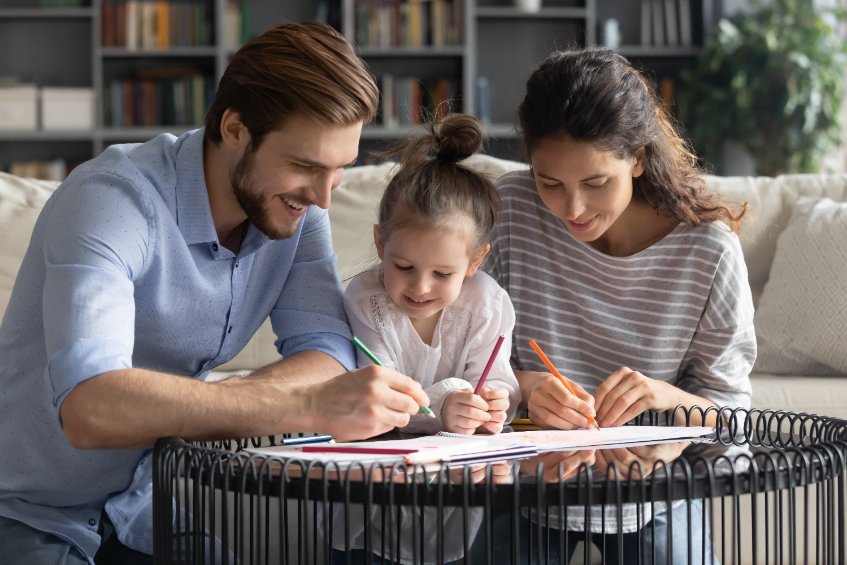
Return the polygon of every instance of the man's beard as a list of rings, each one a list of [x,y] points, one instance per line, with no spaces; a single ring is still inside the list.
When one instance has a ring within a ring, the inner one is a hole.
[[[252,189],[251,178],[251,171],[254,153],[251,146],[241,158],[230,176],[230,182],[235,196],[239,204],[246,214],[249,221],[266,236],[273,240],[280,240],[289,238],[296,232],[299,222],[293,222],[288,228],[281,228],[275,225],[270,214],[267,203],[267,196]]]

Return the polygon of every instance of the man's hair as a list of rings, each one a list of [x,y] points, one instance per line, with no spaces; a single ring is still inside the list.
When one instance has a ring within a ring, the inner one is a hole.
[[[237,112],[250,133],[253,147],[258,148],[265,136],[293,115],[301,115],[323,123],[343,126],[372,121],[378,106],[378,89],[364,62],[355,53],[351,45],[333,28],[319,22],[303,22],[277,25],[245,44],[232,58],[221,79],[205,120],[205,138],[215,143],[221,142],[220,124],[223,114],[229,108]]]

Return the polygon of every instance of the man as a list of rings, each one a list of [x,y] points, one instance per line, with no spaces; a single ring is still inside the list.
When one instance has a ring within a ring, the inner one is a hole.
[[[429,400],[415,381],[392,371],[373,367],[341,375],[355,366],[332,249],[326,208],[346,166],[356,159],[361,127],[374,116],[379,93],[364,65],[338,33],[318,23],[279,25],[249,43],[235,55],[223,76],[203,129],[176,138],[165,134],[143,144],[115,146],[74,170],[46,204],[37,223],[0,331],[0,540],[4,563],[125,563],[150,561],[149,449],[158,437],[174,435],[199,439],[264,435],[290,431],[319,431],[345,439],[365,438],[404,424]],[[234,357],[269,315],[278,338],[277,346],[284,359],[245,378],[213,383],[202,381],[206,372]]]

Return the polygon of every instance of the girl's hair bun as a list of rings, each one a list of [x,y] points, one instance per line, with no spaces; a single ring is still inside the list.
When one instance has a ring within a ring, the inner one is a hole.
[[[463,114],[450,114],[439,123],[432,126],[437,148],[436,158],[449,163],[456,163],[469,157],[481,149],[483,142],[483,133],[479,122],[473,117]]]

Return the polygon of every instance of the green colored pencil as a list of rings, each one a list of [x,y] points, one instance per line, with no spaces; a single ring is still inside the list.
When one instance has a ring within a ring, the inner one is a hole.
[[[359,348],[376,366],[385,366],[376,355],[357,337],[353,335],[352,340],[355,346]],[[431,409],[424,406],[420,406],[420,411],[429,416],[435,418],[435,416]]]

